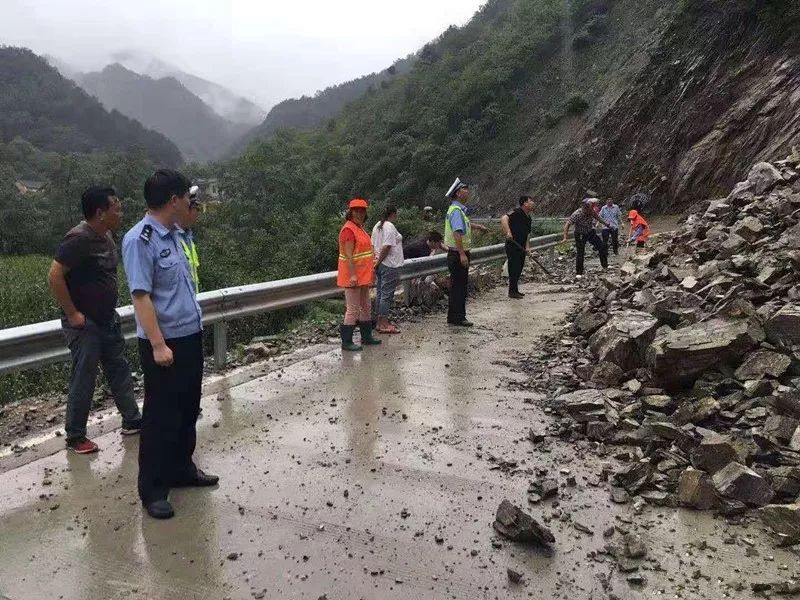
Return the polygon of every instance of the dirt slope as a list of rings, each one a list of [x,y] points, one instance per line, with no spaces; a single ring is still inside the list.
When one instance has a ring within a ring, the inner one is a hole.
[[[800,138],[800,67],[796,42],[785,35],[798,9],[789,7],[777,17],[751,12],[747,2],[658,2],[621,0],[609,4],[603,30],[578,49],[574,39],[587,29],[585,23],[572,23],[573,37],[564,39],[564,51],[530,78],[515,138],[499,140],[496,151],[480,170],[482,208],[492,210],[497,199],[516,195],[525,188],[541,196],[546,211],[561,214],[571,208],[587,188],[622,199],[643,188],[653,194],[655,211],[671,212],[684,209],[699,200],[724,193],[745,176],[753,162],[783,158]],[[559,105],[575,89],[590,106],[582,115],[565,115]],[[502,144],[510,148],[513,156],[503,157]]]

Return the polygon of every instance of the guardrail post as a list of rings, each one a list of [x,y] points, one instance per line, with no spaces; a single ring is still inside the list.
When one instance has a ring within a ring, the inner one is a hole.
[[[404,280],[403,283],[403,297],[405,306],[410,306],[412,302],[411,293],[412,289],[412,285],[411,280]]]
[[[214,365],[216,369],[221,370],[226,366],[227,360],[227,336],[228,330],[227,323],[223,321],[214,322],[213,331],[214,357]]]

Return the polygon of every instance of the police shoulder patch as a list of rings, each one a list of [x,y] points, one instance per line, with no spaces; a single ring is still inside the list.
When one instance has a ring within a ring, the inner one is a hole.
[[[145,224],[139,236],[144,242],[149,244],[152,236],[153,228],[151,224]]]
[[[171,250],[168,248],[164,248],[160,253],[160,257],[164,258],[168,257],[171,253]]]

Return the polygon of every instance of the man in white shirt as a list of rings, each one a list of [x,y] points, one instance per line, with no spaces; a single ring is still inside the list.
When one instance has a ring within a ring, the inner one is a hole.
[[[377,333],[392,334],[401,332],[396,325],[389,321],[389,314],[393,303],[395,291],[399,282],[399,269],[403,264],[402,236],[394,225],[397,215],[397,208],[389,205],[384,211],[380,221],[373,227],[371,238],[375,256],[376,286],[376,310],[377,322],[376,329]]]

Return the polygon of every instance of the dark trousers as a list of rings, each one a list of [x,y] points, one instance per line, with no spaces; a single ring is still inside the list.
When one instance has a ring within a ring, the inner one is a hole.
[[[526,257],[526,253],[513,242],[507,241],[505,247],[508,263],[509,287],[509,293],[519,293],[518,285],[523,269]]]
[[[459,253],[455,251],[449,251],[447,258],[448,269],[450,274],[450,283],[448,313],[447,323],[460,323],[466,320],[466,301],[468,290],[468,277],[469,267],[464,267],[460,261]],[[467,251],[467,258],[471,254]]]
[[[576,232],[574,236],[576,247],[576,273],[581,276],[584,271],[584,256],[587,243],[591,244],[599,254],[602,267],[606,269],[608,265],[607,254],[608,251],[606,246],[594,230],[584,234]]]
[[[62,326],[72,357],[72,368],[67,401],[65,430],[67,442],[85,437],[87,432],[86,428],[96,384],[98,365],[102,367],[116,405],[123,418],[123,427],[134,426],[141,416],[134,395],[134,390],[130,367],[125,354],[126,348],[125,341],[122,335],[118,317],[108,324],[99,324],[87,319],[84,327],[80,329],[72,328],[66,319],[62,319]]]
[[[173,353],[174,363],[169,367],[160,367],[155,363],[151,343],[147,340],[139,339],[139,349],[144,378],[143,422],[140,439],[138,488],[140,497],[144,503],[167,498],[170,487],[192,478],[197,473],[192,458],[196,443],[196,423],[199,412],[203,370],[202,333],[165,341]]]
[[[609,246],[608,242],[610,237],[611,242],[611,246],[615,255],[619,254],[618,253],[619,243],[618,241],[619,235],[618,229],[610,228],[606,228],[602,230],[602,240],[607,249]]]

